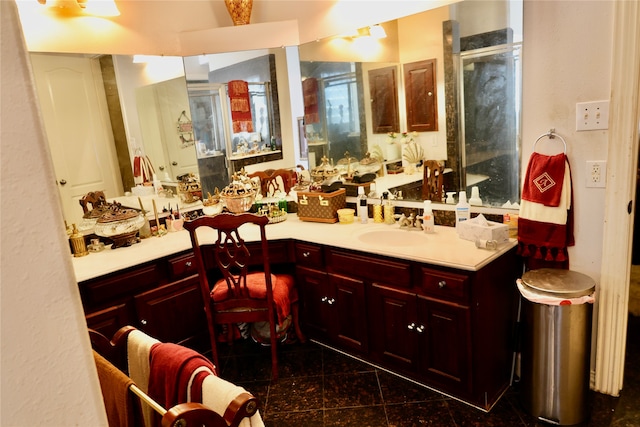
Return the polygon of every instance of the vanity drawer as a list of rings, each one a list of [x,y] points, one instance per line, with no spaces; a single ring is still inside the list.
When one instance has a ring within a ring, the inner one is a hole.
[[[463,303],[468,303],[470,294],[470,278],[466,275],[440,271],[423,267],[421,268],[422,282],[422,289],[428,294],[440,299],[446,299]]]
[[[197,274],[197,267],[194,253],[190,253],[179,257],[172,258],[168,260],[169,272],[169,277],[171,281],[184,277],[195,274]]]
[[[295,258],[298,265],[311,268],[320,269],[324,269],[324,259],[323,254],[322,247],[314,245],[302,243],[296,243],[295,248]]]
[[[384,283],[390,285],[402,287],[411,287],[411,268],[410,263],[383,258],[368,256],[330,249],[327,255],[327,262],[330,272],[342,274],[352,277],[357,277],[369,280],[378,283]]]
[[[81,296],[86,310],[90,309],[96,306],[103,306],[113,301],[125,299],[138,292],[146,290],[159,285],[162,279],[162,272],[158,264],[154,263],[146,266],[140,267],[127,271],[96,280],[82,283],[80,285]]]

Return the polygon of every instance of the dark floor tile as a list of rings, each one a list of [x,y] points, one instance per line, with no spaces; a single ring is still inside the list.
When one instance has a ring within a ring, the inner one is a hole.
[[[316,376],[322,373],[323,359],[322,350],[316,346],[305,346],[294,349],[288,349],[279,354],[278,358],[279,366],[279,378],[293,377]]]
[[[368,372],[372,372],[376,369],[368,364],[351,357],[330,349],[325,348],[323,351],[323,366],[324,374],[340,374],[345,373]]]
[[[266,427],[324,427],[324,414],[322,410],[312,410],[310,411],[304,411],[288,412],[269,414],[263,418]]]
[[[276,382],[271,384],[267,401],[266,407],[264,412],[269,416],[284,412],[293,411],[299,411],[318,410],[323,409],[323,380],[321,375],[314,377],[306,377],[286,378],[280,379]]]
[[[523,426],[524,424],[520,416],[508,400],[504,399],[500,399],[492,409],[488,413],[472,407],[456,400],[450,399],[447,402],[451,415],[455,421],[455,425],[461,427],[471,426],[502,427],[510,427]]]
[[[454,420],[450,414],[447,404],[443,399],[429,401],[398,404],[386,404],[386,410],[389,427],[410,427],[425,426],[444,427],[455,426]]]
[[[325,410],[324,425],[327,427],[388,427],[384,406],[366,406],[364,407],[351,408],[329,409]]]
[[[250,355],[246,356],[230,356],[219,360],[222,366],[220,370],[220,376],[229,381],[235,383],[245,383],[253,381],[267,381],[271,379],[271,359],[270,355]]]
[[[337,408],[378,405],[382,403],[380,389],[375,371],[370,372],[365,372],[329,375],[325,375],[324,380],[324,408]]]
[[[404,403],[419,402],[435,400],[442,400],[443,398],[441,394],[392,374],[382,371],[378,371],[378,376],[384,404],[389,404]]]

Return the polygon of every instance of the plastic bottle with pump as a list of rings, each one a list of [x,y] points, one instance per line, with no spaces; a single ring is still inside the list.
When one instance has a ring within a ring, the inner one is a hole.
[[[431,200],[424,200],[424,209],[422,218],[423,220],[422,224],[424,232],[430,234],[435,233],[435,227],[433,214],[431,204]]]
[[[367,197],[365,194],[364,187],[360,186],[358,187],[357,206],[357,214],[360,222],[364,224],[368,222],[368,214]]]
[[[459,199],[456,205],[455,209],[456,223],[456,228],[459,223],[470,219],[470,206],[468,202],[467,203],[466,191],[459,191]]]
[[[384,206],[383,205],[384,215],[384,223],[391,225],[396,223],[395,214],[395,209],[394,205],[392,201],[389,197],[390,196],[388,192],[383,192]]]

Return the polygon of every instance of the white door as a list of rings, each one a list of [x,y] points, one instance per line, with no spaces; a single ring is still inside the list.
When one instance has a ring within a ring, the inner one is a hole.
[[[38,96],[47,137],[50,148],[65,218],[68,224],[79,223],[84,213],[78,200],[88,193],[94,191],[104,191],[107,198],[123,195],[121,179],[116,157],[112,131],[108,113],[102,77],[98,60],[78,55],[64,55],[31,53],[31,58]]]
[[[155,85],[157,107],[164,141],[163,145],[167,151],[167,156],[170,163],[168,167],[171,179],[175,180],[177,176],[189,173],[198,174],[195,142],[191,136],[192,141],[182,142],[178,132],[178,122],[185,120],[191,120],[186,82],[185,78],[179,78],[170,81]]]

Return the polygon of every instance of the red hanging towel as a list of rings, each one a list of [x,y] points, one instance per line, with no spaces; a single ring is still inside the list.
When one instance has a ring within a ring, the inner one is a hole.
[[[245,132],[253,132],[253,124],[248,86],[247,82],[238,80],[228,81],[228,92],[230,100],[232,123],[234,133]]]
[[[575,244],[573,229],[573,216],[572,183],[569,162],[564,153],[554,156],[548,156],[533,152],[528,165],[523,187],[518,224],[518,253],[525,258],[528,268],[569,268],[569,261],[567,247]]]
[[[150,160],[147,156],[138,155],[134,157],[134,169],[133,173],[134,177],[134,183],[137,185],[143,185],[146,183],[151,183],[155,172]]]
[[[304,105],[304,120],[305,124],[319,123],[318,104],[318,98],[317,94],[318,90],[318,84],[316,78],[306,78],[302,83],[303,87]]]

